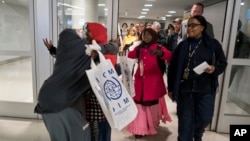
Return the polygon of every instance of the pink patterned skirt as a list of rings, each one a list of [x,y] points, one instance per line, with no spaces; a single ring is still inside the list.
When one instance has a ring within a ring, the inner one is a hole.
[[[137,135],[144,135],[157,134],[156,128],[159,126],[161,120],[164,123],[166,123],[166,121],[171,122],[172,120],[168,112],[166,102],[164,98],[165,97],[163,97],[159,99],[159,103],[155,105],[149,106],[143,106],[139,104],[136,104],[137,108],[138,108],[138,112],[137,116],[134,121],[131,122],[126,128],[126,130],[132,134]]]

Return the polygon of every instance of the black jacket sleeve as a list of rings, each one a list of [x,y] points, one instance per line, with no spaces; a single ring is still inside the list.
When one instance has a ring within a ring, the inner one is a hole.
[[[215,65],[214,63],[215,67],[215,72],[213,74],[217,76],[224,72],[227,65],[227,60],[225,56],[224,52],[220,43],[215,39],[213,39],[215,44]]]
[[[56,47],[52,46],[54,47],[52,47],[49,49],[48,49],[52,57],[53,56],[55,59],[56,57],[56,50],[57,52]]]

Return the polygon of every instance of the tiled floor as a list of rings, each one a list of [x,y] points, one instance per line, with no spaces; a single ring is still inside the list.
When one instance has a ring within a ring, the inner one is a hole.
[[[1,119],[0,117],[0,141],[49,141],[49,137],[46,129],[42,121],[38,120],[22,119],[6,118],[2,117]],[[170,98],[166,98],[170,114],[171,114],[173,120],[171,123],[163,124],[158,128],[158,134],[156,135],[149,136],[138,139],[135,139],[132,135],[125,131],[115,131],[115,129],[112,133],[112,141],[176,141],[177,139],[177,119],[175,109],[175,103],[173,103],[168,99]],[[205,131],[204,137],[203,141],[229,141],[229,134],[220,134],[213,132],[209,131]]]

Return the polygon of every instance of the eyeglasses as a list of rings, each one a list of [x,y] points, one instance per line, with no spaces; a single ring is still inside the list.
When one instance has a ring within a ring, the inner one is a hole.
[[[188,27],[193,28],[194,28],[202,24],[190,23],[192,24],[188,24],[187,27],[190,28]]]

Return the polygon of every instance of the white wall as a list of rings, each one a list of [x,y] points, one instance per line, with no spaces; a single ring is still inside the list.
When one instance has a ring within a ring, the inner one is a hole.
[[[218,41],[222,41],[222,35],[224,26],[224,22],[226,9],[226,1],[220,3],[207,7],[204,8],[204,13],[203,15],[206,19],[208,21],[213,25],[213,29],[215,37]]]

